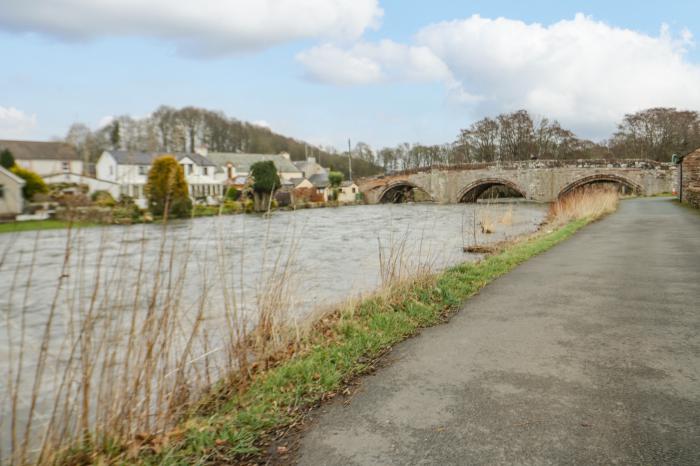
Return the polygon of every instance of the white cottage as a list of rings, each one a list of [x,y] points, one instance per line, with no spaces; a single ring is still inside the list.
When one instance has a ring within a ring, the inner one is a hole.
[[[302,171],[297,168],[290,160],[289,154],[285,153],[277,154],[258,154],[236,153],[221,153],[211,152],[206,156],[220,168],[218,179],[222,182],[228,182],[242,176],[247,177],[250,173],[250,168],[254,163],[262,161],[273,161],[277,169],[281,181],[287,181],[304,177]]]
[[[338,201],[343,202],[353,202],[357,201],[359,192],[359,187],[352,181],[343,181],[338,189]]]
[[[59,174],[71,174],[80,175],[84,174],[84,164],[78,153],[72,145],[62,142],[23,141],[11,140],[0,140],[0,151],[9,150],[13,156],[17,165],[35,172],[43,178]]]
[[[182,167],[188,184],[190,195],[193,199],[200,199],[212,202],[223,195],[223,184],[217,180],[217,165],[203,155],[194,153],[178,153],[170,154],[154,152],[114,151],[105,151],[100,157],[96,165],[97,178],[118,183],[120,187],[120,194],[134,198],[138,205],[145,207],[146,201],[144,190],[152,163],[158,157],[164,155],[173,155]]]

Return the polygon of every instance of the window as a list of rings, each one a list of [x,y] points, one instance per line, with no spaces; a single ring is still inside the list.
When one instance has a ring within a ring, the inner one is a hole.
[[[109,175],[113,175],[114,173],[114,166],[110,165],[109,168]]]
[[[208,167],[203,167],[203,175],[206,176],[208,175]]]
[[[187,174],[193,174],[193,165],[191,164],[187,164]]]
[[[64,172],[68,172],[70,169],[70,163],[67,161],[63,161],[62,164],[62,169]]]
[[[3,199],[4,197],[4,185],[0,185],[0,199]]]
[[[138,169],[139,176],[140,175],[147,175],[149,166],[146,166],[140,165]]]
[[[352,193],[356,193],[356,188],[353,187],[352,189]]]

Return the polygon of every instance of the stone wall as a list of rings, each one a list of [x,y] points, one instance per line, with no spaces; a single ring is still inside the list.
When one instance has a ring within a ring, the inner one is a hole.
[[[700,208],[700,149],[692,153],[685,156],[682,161],[682,185],[680,191],[682,197],[682,201],[690,204],[697,208]]]

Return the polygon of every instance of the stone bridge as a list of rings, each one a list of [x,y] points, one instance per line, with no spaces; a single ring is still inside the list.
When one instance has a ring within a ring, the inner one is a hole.
[[[507,163],[469,164],[449,166],[438,166],[393,173],[389,175],[361,179],[356,182],[369,204],[393,201],[397,192],[417,189],[422,191],[432,200],[439,203],[473,202],[485,191],[493,186],[503,186],[515,191],[527,199],[542,202],[550,202],[569,191],[588,184],[605,182],[616,183],[639,195],[651,195],[673,191],[675,165],[646,160],[534,160]]]

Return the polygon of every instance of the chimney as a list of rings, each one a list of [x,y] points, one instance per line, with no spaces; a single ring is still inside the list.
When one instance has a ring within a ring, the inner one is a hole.
[[[208,153],[208,147],[206,146],[202,146],[200,147],[196,147],[194,152],[202,156],[207,157]]]
[[[280,155],[285,158],[285,159],[290,160],[290,154],[286,152],[282,152],[278,155]]]
[[[307,157],[307,162],[310,163],[316,163],[316,158],[314,157]]]

